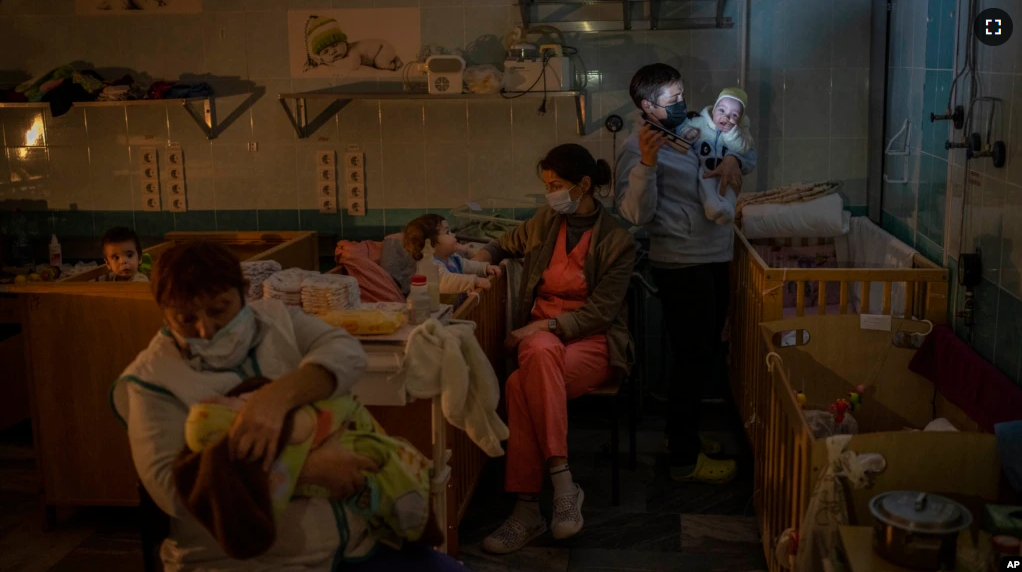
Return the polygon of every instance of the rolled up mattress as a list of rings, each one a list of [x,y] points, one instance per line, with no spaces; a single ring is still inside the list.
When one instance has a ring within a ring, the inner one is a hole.
[[[773,203],[745,206],[742,211],[742,231],[747,239],[774,238],[831,238],[848,234],[850,224],[850,213],[844,210],[843,200],[839,194],[834,193],[807,202]]]

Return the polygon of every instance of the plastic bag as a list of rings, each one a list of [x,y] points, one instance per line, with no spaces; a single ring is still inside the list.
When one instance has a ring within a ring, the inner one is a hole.
[[[858,425],[856,421],[850,413],[845,413],[842,423],[838,424],[834,419],[834,415],[826,411],[816,410],[804,410],[804,416],[807,424],[813,432],[815,438],[822,439],[836,435],[853,435],[858,434]]]
[[[499,92],[503,86],[503,73],[494,66],[489,64],[481,65],[471,66],[466,69],[463,76],[464,82],[469,92],[477,94],[491,94]]]

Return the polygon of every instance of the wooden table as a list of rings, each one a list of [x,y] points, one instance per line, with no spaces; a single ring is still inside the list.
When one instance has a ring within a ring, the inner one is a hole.
[[[868,526],[841,526],[839,530],[841,545],[847,564],[847,572],[918,572],[890,563],[874,552],[873,547],[873,528]],[[960,555],[967,551],[975,550],[972,535],[968,530],[959,534],[958,549]],[[978,539],[981,552],[988,556],[990,552],[990,536],[985,532],[980,532]],[[954,568],[953,572],[972,572],[960,564]]]

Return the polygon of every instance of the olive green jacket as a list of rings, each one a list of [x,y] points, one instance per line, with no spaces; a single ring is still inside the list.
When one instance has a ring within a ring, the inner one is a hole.
[[[609,212],[598,203],[598,214],[584,265],[584,271],[589,293],[584,305],[557,318],[557,333],[565,342],[601,333],[607,337],[610,365],[626,375],[634,361],[634,348],[628,328],[626,294],[634,268],[637,246],[634,237],[610,216]],[[538,285],[552,258],[563,216],[544,205],[534,216],[486,247],[496,265],[505,257],[524,257],[519,309],[513,327],[520,328],[529,323]]]

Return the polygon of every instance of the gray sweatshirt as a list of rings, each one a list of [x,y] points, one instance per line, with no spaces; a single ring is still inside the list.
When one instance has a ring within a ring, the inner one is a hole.
[[[654,265],[664,267],[681,267],[699,264],[730,261],[733,255],[733,230],[731,225],[721,226],[706,218],[700,196],[699,159],[694,150],[682,154],[666,146],[659,151],[657,166],[653,168],[642,165],[638,141],[638,124],[622,147],[616,162],[616,207],[619,214],[634,226],[644,226],[651,239],[650,260]],[[753,150],[744,155],[731,153],[740,161],[743,174],[751,173],[756,163],[756,154]]]

